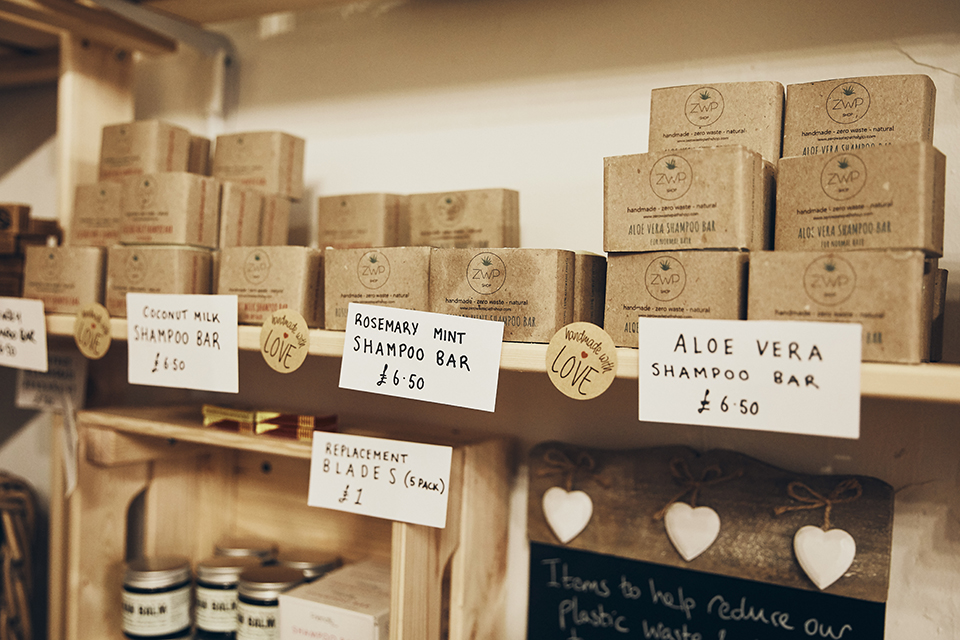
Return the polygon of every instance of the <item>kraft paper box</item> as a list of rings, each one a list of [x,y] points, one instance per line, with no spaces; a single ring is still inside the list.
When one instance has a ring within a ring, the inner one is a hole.
[[[575,255],[575,273],[573,322],[589,322],[602,327],[605,301],[605,287],[607,267],[607,260],[605,256],[588,252],[577,251]]]
[[[262,324],[276,309],[289,308],[301,314],[311,328],[323,327],[323,293],[322,250],[299,246],[226,247],[220,253],[218,294],[238,295],[238,319],[241,324]]]
[[[350,302],[370,304],[422,311],[430,311],[429,296],[430,263],[432,247],[386,247],[385,248],[327,249],[324,253],[325,303],[325,329],[345,331],[347,322],[347,310]]]
[[[673,251],[609,255],[607,259],[606,307],[604,317],[604,328],[618,346],[638,348],[638,317],[663,317],[737,320],[746,318],[748,253],[736,251]]]
[[[0,231],[12,233],[22,233],[28,231],[30,220],[30,213],[31,209],[29,205],[18,203],[0,203]]]
[[[200,136],[191,135],[189,145],[187,171],[201,175],[208,176],[211,174],[211,152],[212,144],[210,139]]]
[[[439,249],[431,254],[430,277],[430,305],[433,312],[504,322],[504,341],[547,343],[557,330],[573,321],[574,271],[574,252],[552,249],[498,248],[494,249]]]
[[[391,585],[389,562],[367,560],[362,562],[345,566],[328,574],[314,582],[299,586],[279,595],[280,640],[299,640],[303,638],[332,638],[347,640],[388,640],[389,629]]]
[[[409,241],[411,245],[456,248],[519,247],[519,192],[506,189],[481,189],[442,193],[413,194],[408,197]]]
[[[104,271],[105,249],[98,247],[50,247],[34,246],[27,247],[24,268],[23,297],[43,300],[46,313],[73,314],[89,303],[102,303],[104,291]]]
[[[853,151],[863,148],[915,141],[932,142],[936,92],[934,82],[927,75],[891,75],[828,80],[787,86],[782,153],[783,157],[817,155]]]
[[[764,160],[775,164],[780,159],[784,102],[784,86],[778,82],[762,81],[756,82],[715,83],[708,85],[689,85],[655,89],[651,92],[650,127],[648,150],[652,152],[721,146],[740,145],[761,154]]]
[[[398,227],[401,206],[404,198],[398,195],[381,193],[371,193],[321,197],[318,200],[318,246],[339,248],[386,247],[398,246]]]
[[[112,317],[127,317],[126,293],[190,294],[211,294],[211,250],[185,246],[128,246],[116,245],[107,250],[107,279],[105,297],[105,306]]]
[[[762,252],[751,255],[749,277],[748,320],[799,320],[860,323],[863,327],[862,357],[864,361],[914,363],[929,360],[931,320],[933,303],[933,274],[936,270],[921,251],[866,250],[829,253],[805,252]]]
[[[148,174],[127,179],[124,184],[123,199],[123,218],[120,231],[120,243],[125,244],[183,244],[211,248],[217,248],[219,232],[220,183],[215,179],[185,172]]]
[[[288,134],[276,131],[238,133],[217,136],[213,162],[213,176],[225,181],[233,181],[274,195],[278,195],[292,200],[299,200],[304,194],[304,160],[305,140]]]
[[[102,130],[101,147],[99,165],[99,180],[122,180],[130,176],[152,173],[187,171],[191,134],[186,129],[158,120],[146,120],[105,126]]]
[[[289,236],[289,221],[291,206],[291,201],[283,197],[264,193],[264,200],[261,221],[260,239],[259,246],[283,246],[288,244]]]
[[[812,251],[858,249],[919,249],[938,257],[943,251],[945,156],[928,143],[918,142],[862,149],[857,151],[806,157],[785,158],[778,165],[777,203],[775,229],[775,249]]]
[[[122,205],[123,184],[111,181],[102,181],[97,183],[76,185],[74,203],[69,234],[69,244],[81,246],[91,246],[108,247],[118,243],[123,212]]]
[[[256,246],[260,244],[261,228],[261,219],[264,200],[263,195],[254,189],[246,188],[236,183],[224,182],[221,186],[220,209],[220,225],[219,244],[220,248],[243,246]]]
[[[604,159],[604,250],[608,252],[635,252],[692,249],[735,249],[762,250],[770,247],[772,227],[773,185],[772,165],[764,162],[759,154],[740,146],[724,147],[610,157]]]

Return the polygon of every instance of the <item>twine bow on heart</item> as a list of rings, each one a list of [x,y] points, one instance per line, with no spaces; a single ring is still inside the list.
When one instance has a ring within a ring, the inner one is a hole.
[[[819,493],[804,483],[799,481],[790,482],[787,488],[788,495],[802,504],[776,507],[773,512],[778,516],[788,512],[813,509],[824,507],[824,522],[821,528],[825,531],[830,530],[830,516],[833,505],[852,502],[860,498],[863,491],[862,486],[856,478],[851,478],[840,482],[827,496]]]
[[[577,474],[583,474],[604,488],[608,488],[609,484],[604,478],[595,472],[596,462],[587,452],[580,452],[576,457],[575,461],[558,449],[549,449],[544,454],[543,459],[546,466],[538,471],[538,477],[546,477],[556,475],[564,476],[564,485],[567,491],[571,491]]]
[[[670,463],[671,473],[676,481],[682,486],[683,490],[675,496],[659,511],[654,515],[654,519],[658,521],[663,519],[668,509],[675,503],[688,494],[690,494],[690,507],[696,507],[696,503],[700,490],[704,487],[718,484],[738,478],[743,475],[743,470],[739,469],[731,474],[724,476],[721,468],[717,465],[712,465],[704,469],[699,480],[694,477],[686,461],[681,458],[674,458]]]

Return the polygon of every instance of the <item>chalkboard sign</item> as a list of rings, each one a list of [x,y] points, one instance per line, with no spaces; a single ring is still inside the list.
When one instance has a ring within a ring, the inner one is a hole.
[[[832,640],[883,640],[885,604],[814,591],[677,568],[586,551],[531,542],[528,640],[597,640],[621,638],[664,640],[793,640],[812,638]]]

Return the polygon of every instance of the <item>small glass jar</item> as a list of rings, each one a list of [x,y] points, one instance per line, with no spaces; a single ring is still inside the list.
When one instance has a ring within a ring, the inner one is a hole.
[[[238,592],[237,618],[238,622],[236,640],[276,640],[279,636],[279,595],[304,581],[304,576],[301,570],[274,565],[247,569],[242,572],[239,579]]]
[[[215,556],[197,563],[196,572],[195,606],[194,613],[197,640],[232,640],[236,637],[237,623],[237,588],[241,572],[249,568],[261,566],[261,559],[253,556]]]
[[[278,546],[276,543],[261,539],[251,538],[226,538],[217,543],[214,554],[218,556],[245,557],[251,556],[260,558],[263,564],[269,564],[275,560],[278,550]]]
[[[191,575],[189,559],[172,555],[171,557],[139,558],[128,562],[124,577],[122,596],[122,631],[126,637],[136,640],[164,640],[187,637],[191,630]]]
[[[302,570],[306,582],[311,582],[321,577],[327,573],[341,566],[342,562],[341,558],[335,553],[292,551],[284,551],[277,556],[277,564],[285,567]]]

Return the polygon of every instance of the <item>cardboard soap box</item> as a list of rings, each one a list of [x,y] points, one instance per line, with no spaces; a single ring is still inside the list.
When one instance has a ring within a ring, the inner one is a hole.
[[[217,136],[213,162],[213,176],[224,181],[231,181],[272,194],[295,200],[302,198],[304,190],[304,162],[305,140],[280,131],[260,131]]]
[[[605,256],[588,252],[578,251],[575,255],[575,273],[573,322],[589,322],[601,327],[603,323],[605,296],[605,288],[607,269],[607,261]]]
[[[635,252],[692,249],[731,249],[762,250],[770,247],[772,226],[773,186],[773,169],[757,153],[740,146],[608,157],[604,159],[604,250],[608,252]]]
[[[401,208],[405,199],[402,195],[380,193],[371,193],[320,197],[318,201],[318,236],[319,246],[336,248],[391,247],[398,245],[398,228]]]
[[[323,327],[323,295],[322,250],[300,246],[260,246],[227,248],[220,251],[218,294],[238,295],[238,321],[242,324],[261,324],[275,311],[281,308],[290,308],[301,314],[311,328]]]
[[[100,247],[54,247],[32,246],[26,248],[23,285],[23,297],[43,300],[46,313],[75,314],[79,309],[90,303],[102,303],[104,292],[104,272],[105,250]]]
[[[105,297],[105,306],[112,317],[127,317],[126,293],[211,294],[211,250],[185,246],[128,246],[116,245],[107,250],[107,279]]]
[[[212,144],[210,139],[201,136],[191,135],[189,145],[187,171],[201,175],[209,176],[211,172],[211,152]]]
[[[279,595],[280,640],[299,640],[303,638],[332,638],[347,640],[386,640],[389,636],[390,601],[390,564],[383,561],[367,560],[340,568],[311,583],[299,586]]]
[[[433,249],[429,247],[386,247],[382,248],[327,249],[324,254],[325,300],[325,329],[342,331],[346,329],[348,304],[352,302],[421,311],[430,311],[429,295],[430,260]]]
[[[817,155],[854,151],[862,148],[915,141],[932,142],[936,93],[935,85],[928,76],[917,74],[847,78],[789,85],[786,90],[782,157]]]
[[[146,120],[105,126],[102,131],[98,179],[121,181],[128,177],[151,173],[187,171],[191,136],[188,130],[160,120]]]
[[[780,159],[784,102],[784,86],[777,81],[717,83],[707,85],[688,85],[654,89],[651,93],[650,129],[648,151],[653,152],[720,146],[741,145],[760,154],[764,160],[775,164]]]
[[[855,249],[919,249],[936,256],[942,255],[943,245],[945,173],[945,156],[929,143],[916,142],[904,144],[860,149],[856,151],[816,156],[784,158],[778,166],[777,204],[775,250],[820,251]]]
[[[737,320],[746,318],[748,253],[735,251],[674,251],[609,255],[607,261],[606,305],[604,317],[604,328],[618,346],[638,348],[638,317],[663,317]]]
[[[409,236],[409,245],[455,248],[520,247],[519,220],[519,192],[507,189],[480,189],[454,192],[415,194],[408,196],[408,224],[403,225]]]
[[[264,202],[261,192],[230,182],[224,182],[221,187],[220,208],[220,219],[219,248],[242,246],[258,246],[261,235],[261,219]]]
[[[108,247],[118,243],[123,212],[122,204],[123,184],[111,181],[102,181],[97,183],[77,185],[75,190],[74,205],[69,233],[69,245]]]
[[[552,249],[499,248],[495,249],[440,249],[431,254],[430,277],[430,307],[433,312],[504,322],[504,341],[547,343],[556,331],[573,321],[574,271],[574,253],[569,251]]]
[[[261,221],[260,239],[259,246],[284,246],[288,244],[289,236],[289,222],[291,207],[291,201],[280,196],[269,194],[264,194],[264,200]]]
[[[914,363],[928,360],[930,356],[930,337],[933,309],[936,267],[921,251],[866,250],[829,253],[807,252],[762,252],[751,255],[749,275],[748,320],[797,320],[862,323],[862,357],[863,361]]]
[[[184,244],[217,249],[219,233],[219,218],[220,184],[216,179],[186,172],[148,174],[130,178],[125,181],[123,195],[123,218],[120,231],[120,243],[125,244]]]

